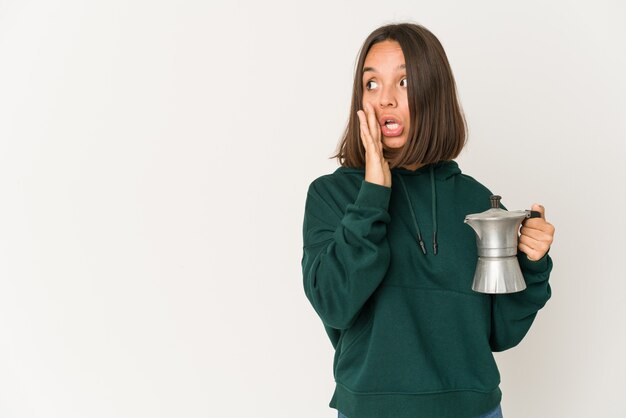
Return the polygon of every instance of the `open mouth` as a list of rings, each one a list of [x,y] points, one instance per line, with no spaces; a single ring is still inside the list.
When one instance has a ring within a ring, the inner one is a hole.
[[[383,117],[381,120],[382,124],[381,125],[381,130],[384,136],[390,137],[402,135],[403,127],[396,119]]]
[[[399,124],[394,120],[393,119],[385,121],[385,125],[388,129],[393,130],[397,129],[399,126]]]

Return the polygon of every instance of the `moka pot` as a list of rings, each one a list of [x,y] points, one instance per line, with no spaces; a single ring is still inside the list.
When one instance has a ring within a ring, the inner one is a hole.
[[[482,293],[495,294],[513,293],[524,290],[526,286],[517,257],[518,241],[518,231],[523,220],[542,216],[540,212],[528,210],[507,211],[499,207],[501,196],[491,195],[491,209],[481,213],[468,214],[464,221],[475,231],[478,254],[478,259],[473,281],[472,290]]]

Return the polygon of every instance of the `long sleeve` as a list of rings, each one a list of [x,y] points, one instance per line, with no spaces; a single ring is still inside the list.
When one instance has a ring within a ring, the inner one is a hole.
[[[527,288],[520,292],[508,294],[492,295],[492,327],[490,341],[490,345],[493,352],[501,352],[518,345],[527,333],[531,326],[538,312],[547,302],[551,296],[551,288],[548,280],[553,265],[552,260],[547,252],[540,260],[530,261],[525,253],[518,251],[517,255]]]
[[[390,264],[390,249],[387,237],[387,226],[391,219],[388,210],[391,192],[391,188],[362,180],[355,202],[340,202],[340,198],[345,198],[345,191],[336,189],[333,193],[325,182],[314,181],[310,186],[307,195],[303,226],[303,253],[301,261],[305,294],[326,327],[340,330],[349,328],[357,317],[360,310],[382,281]],[[344,213],[337,209],[345,206]]]

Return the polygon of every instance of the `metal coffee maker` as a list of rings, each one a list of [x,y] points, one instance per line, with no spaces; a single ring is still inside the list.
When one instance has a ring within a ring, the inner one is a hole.
[[[524,290],[526,286],[517,257],[518,239],[518,231],[523,220],[542,216],[539,211],[526,210],[510,211],[500,208],[500,202],[501,196],[491,195],[491,209],[481,213],[468,214],[464,221],[475,231],[478,251],[478,260],[473,282],[472,290],[482,293],[495,294],[501,294],[518,292]]]

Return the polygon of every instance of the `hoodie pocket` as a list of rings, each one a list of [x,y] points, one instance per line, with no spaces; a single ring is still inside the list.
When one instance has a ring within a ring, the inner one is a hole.
[[[358,317],[351,327],[343,331],[338,342],[333,363],[333,373],[336,375],[337,368],[342,359],[350,353],[350,350],[356,346],[368,332],[371,328],[374,317],[370,302],[365,304]]]
[[[335,370],[335,380],[355,393],[391,393],[418,394],[460,390],[470,390],[482,392],[492,391],[500,382],[499,373],[489,345],[490,325],[488,295],[484,297],[434,289],[420,289],[401,286],[381,286],[374,309],[362,326],[346,335],[341,345],[343,350],[339,355]]]

